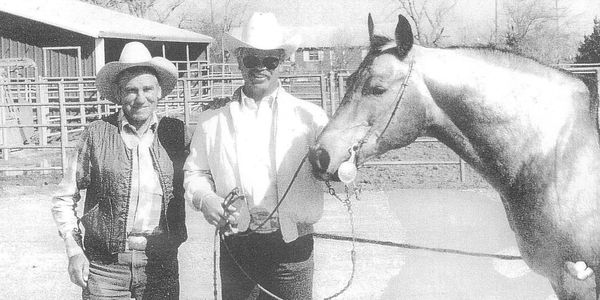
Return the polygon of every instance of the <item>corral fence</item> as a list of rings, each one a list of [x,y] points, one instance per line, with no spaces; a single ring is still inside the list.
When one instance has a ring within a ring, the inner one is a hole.
[[[36,81],[29,79],[4,81],[0,81],[0,149],[2,156],[0,163],[0,175],[19,175],[29,171],[47,172],[58,171],[65,172],[68,150],[75,147],[80,133],[91,121],[118,111],[118,106],[109,101],[99,98],[94,83],[94,78],[79,78],[46,78]],[[188,125],[194,125],[197,113],[201,111],[216,97],[230,97],[235,89],[244,82],[240,75],[228,74],[224,76],[213,75],[196,78],[180,78],[173,92],[164,99],[159,102],[157,113],[164,116],[172,116],[180,118]],[[318,74],[302,74],[298,75],[281,75],[282,86],[294,95],[322,106],[327,106],[328,97],[326,93],[326,75]],[[17,151],[33,149],[55,154],[44,156],[41,162],[16,165],[9,163]]]
[[[113,103],[99,98],[94,83],[94,78],[81,78],[47,78],[38,81],[18,80],[0,82],[0,148],[2,155],[0,162],[0,174],[8,175],[21,174],[25,171],[47,172],[52,171],[65,171],[67,151],[74,147],[80,132],[91,121],[115,112],[119,107]],[[199,78],[187,77],[180,78],[174,91],[159,103],[158,115],[179,117],[188,125],[194,125],[197,115],[215,98],[231,96],[237,87],[241,86],[243,81],[240,75],[227,71],[221,66],[207,66],[209,71]],[[293,95],[321,106],[331,115],[337,108],[345,91],[345,86],[349,73],[339,73],[332,72],[325,74],[285,74],[281,76],[282,86]],[[386,161],[382,160],[366,162],[370,166],[433,166],[448,165],[457,167],[461,183],[466,180],[466,163],[457,156],[456,160],[427,160],[423,161],[403,160]],[[2,164],[9,161],[13,150],[36,149],[59,152],[58,160],[43,159],[41,163],[18,165]],[[560,65],[566,70],[589,78],[597,90],[600,79],[600,64],[595,65]],[[435,139],[421,136],[415,143],[441,143]]]

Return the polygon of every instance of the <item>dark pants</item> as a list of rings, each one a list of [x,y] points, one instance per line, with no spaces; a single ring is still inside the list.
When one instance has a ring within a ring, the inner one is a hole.
[[[290,243],[284,243],[280,231],[268,234],[254,234],[239,237],[231,236],[225,238],[225,242],[221,241],[220,254],[220,265],[223,300],[260,299],[273,299],[265,293],[257,290],[256,282],[277,296],[285,300],[312,299],[312,287],[314,267],[313,254],[314,241],[312,235],[303,236]],[[251,279],[247,278],[233,260],[232,255]]]
[[[90,273],[87,287],[83,292],[83,299],[128,299],[135,298],[136,300],[157,299],[179,299],[179,279],[177,254],[171,255],[146,255],[144,251],[132,251],[125,253],[121,253],[112,259],[102,259],[90,258]]]

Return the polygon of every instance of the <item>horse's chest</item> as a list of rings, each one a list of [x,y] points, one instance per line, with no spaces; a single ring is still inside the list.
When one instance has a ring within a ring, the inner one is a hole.
[[[552,249],[552,254],[561,256],[574,254],[584,256],[593,255],[600,252],[600,212],[596,206],[597,199],[591,199],[582,195],[578,198],[573,195],[564,195],[560,197],[556,195],[547,194],[545,198],[539,198],[532,202],[531,198],[527,206],[511,205],[511,213],[514,221],[516,233],[519,239],[530,247],[543,251],[543,249]]]

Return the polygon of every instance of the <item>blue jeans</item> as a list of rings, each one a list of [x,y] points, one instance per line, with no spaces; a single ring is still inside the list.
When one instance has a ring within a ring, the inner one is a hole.
[[[260,299],[272,299],[267,294],[257,289],[255,282],[259,284],[277,296],[285,300],[312,299],[312,288],[314,268],[313,252],[314,242],[312,235],[303,236],[290,243],[284,243],[280,231],[267,234],[252,234],[248,236],[228,236],[221,242],[220,253],[220,269],[223,300]],[[233,260],[232,255],[251,279],[247,278]]]
[[[87,288],[83,290],[83,299],[99,300],[108,299],[128,299],[133,298],[137,300],[156,299],[179,299],[179,279],[177,255],[153,255],[147,256],[144,251],[131,251],[124,253],[119,253],[115,260],[98,259],[90,258],[90,273]]]

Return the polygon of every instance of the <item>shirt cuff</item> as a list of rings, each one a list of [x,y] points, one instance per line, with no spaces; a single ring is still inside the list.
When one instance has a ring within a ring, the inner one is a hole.
[[[203,198],[200,191],[196,191],[191,198],[191,201],[190,201],[193,207],[196,211],[200,211],[202,207],[203,200],[201,199]]]
[[[70,258],[76,255],[85,253],[84,252],[82,248],[81,248],[73,236],[69,234],[64,237],[65,247],[66,245],[66,251],[68,258]]]

